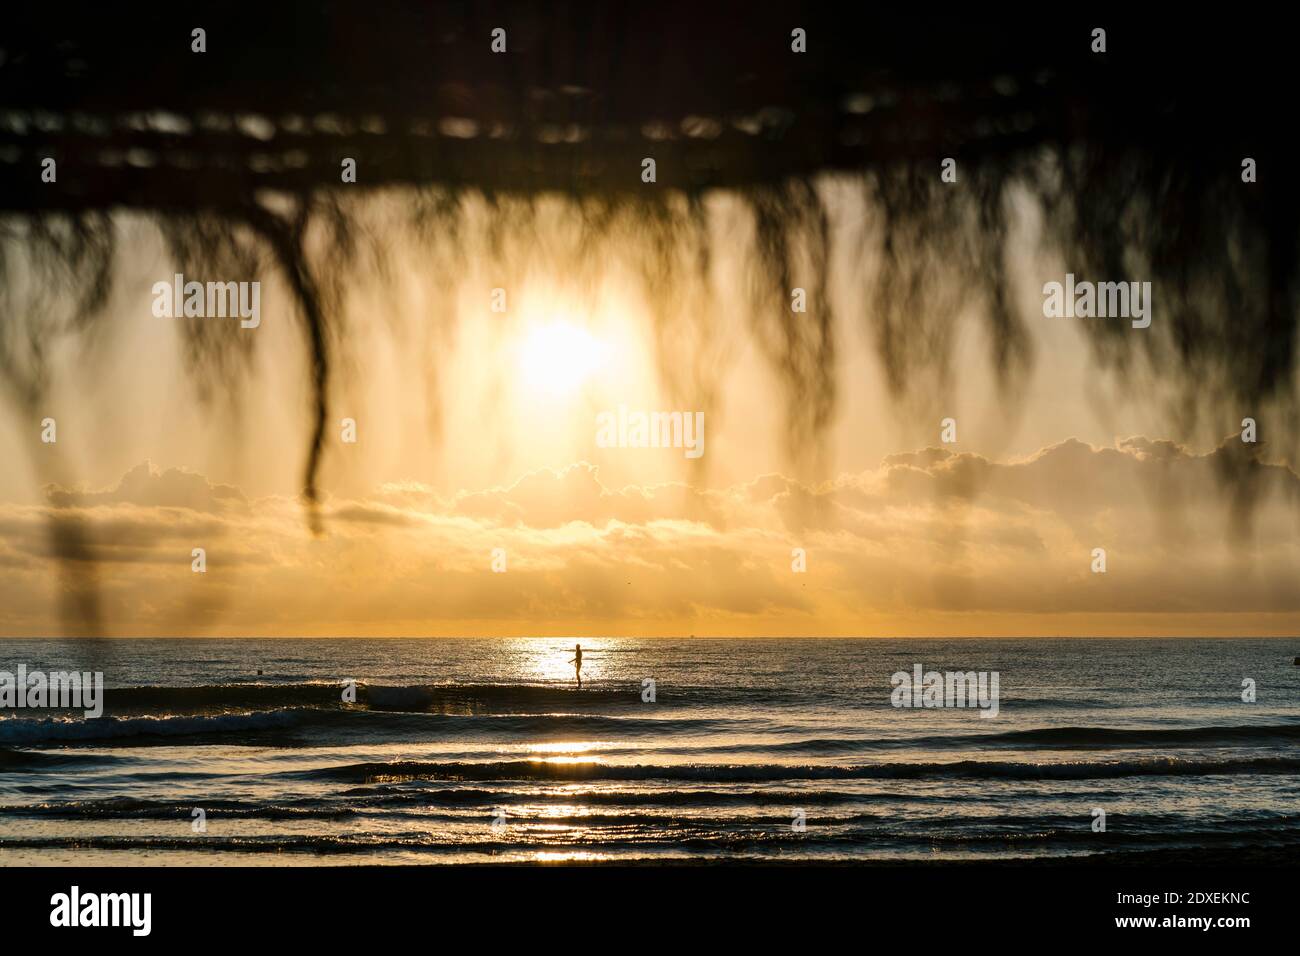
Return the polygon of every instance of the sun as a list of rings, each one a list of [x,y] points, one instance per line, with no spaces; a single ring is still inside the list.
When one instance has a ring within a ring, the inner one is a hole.
[[[533,325],[522,340],[518,352],[520,372],[524,383],[531,393],[539,392],[555,396],[570,394],[580,388],[607,359],[608,348],[584,329],[567,321],[555,321]]]

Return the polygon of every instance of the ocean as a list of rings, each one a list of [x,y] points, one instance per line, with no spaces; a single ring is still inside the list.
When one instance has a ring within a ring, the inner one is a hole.
[[[104,716],[12,709],[0,710],[0,865],[243,865],[542,862],[941,862],[969,860],[1292,860],[1300,841],[1300,644],[1294,640],[863,639],[805,640],[583,638],[582,687],[573,681],[573,639],[448,639],[0,641],[0,671],[103,671]],[[998,707],[894,707],[892,675],[923,670],[997,674]]]

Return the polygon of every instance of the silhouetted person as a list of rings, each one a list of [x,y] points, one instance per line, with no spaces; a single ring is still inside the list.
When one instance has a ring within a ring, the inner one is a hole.
[[[569,662],[575,665],[575,673],[577,684],[580,690],[582,684],[581,677],[582,653],[580,644],[575,644],[575,657]]]

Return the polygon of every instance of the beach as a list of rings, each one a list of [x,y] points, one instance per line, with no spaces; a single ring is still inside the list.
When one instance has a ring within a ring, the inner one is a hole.
[[[104,673],[104,715],[10,709],[0,719],[0,862],[10,865],[262,865],[554,863],[870,863],[1281,861],[1300,844],[1300,680],[1292,641],[1240,639],[1127,640],[530,638],[512,639],[2,641],[3,667]],[[991,719],[975,707],[893,705],[891,675],[916,669],[996,675],[1000,699]],[[578,690],[569,661],[581,641],[584,685]],[[1253,681],[1255,701],[1243,701],[1245,680]]]

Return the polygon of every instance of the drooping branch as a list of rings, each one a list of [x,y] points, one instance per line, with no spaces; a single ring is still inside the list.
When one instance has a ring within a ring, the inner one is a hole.
[[[310,268],[305,241],[311,206],[309,201],[303,200],[291,218],[281,217],[260,206],[251,206],[245,212],[249,224],[268,242],[296,300],[310,356],[311,395],[313,415],[303,474],[303,496],[312,532],[319,535],[323,530],[319,512],[320,492],[318,483],[329,407],[330,359],[328,343],[327,313],[321,297],[320,287]]]

